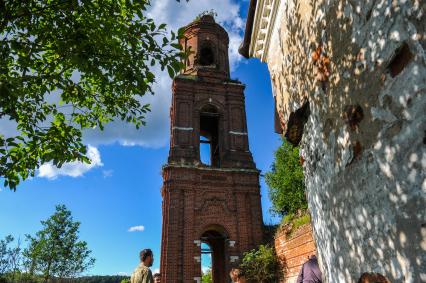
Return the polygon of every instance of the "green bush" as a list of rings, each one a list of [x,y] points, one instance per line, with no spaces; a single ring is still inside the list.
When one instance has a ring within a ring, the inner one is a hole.
[[[307,203],[305,195],[305,187],[303,171],[298,147],[294,147],[283,139],[283,144],[279,147],[275,153],[275,160],[271,167],[271,171],[266,173],[265,178],[267,184],[269,188],[269,194],[272,204],[272,211],[280,215],[293,214],[297,214],[299,211],[307,209]]]
[[[201,283],[210,283],[214,282],[212,280],[212,272],[213,271],[210,270],[206,271],[204,274],[203,272]]]
[[[250,281],[260,283],[270,283],[277,282],[279,277],[280,271],[279,267],[278,260],[275,253],[273,248],[268,245],[260,245],[258,248],[244,254],[242,262],[241,267],[247,280]]]
[[[41,276],[35,275],[31,275],[31,274],[19,271],[15,271],[17,272],[10,272],[6,274],[2,277],[0,279],[0,283],[40,283],[44,282],[43,278]]]

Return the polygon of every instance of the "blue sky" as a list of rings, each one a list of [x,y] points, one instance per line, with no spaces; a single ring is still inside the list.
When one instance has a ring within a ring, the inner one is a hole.
[[[91,167],[73,163],[60,172],[48,164],[35,178],[23,182],[14,193],[4,188],[0,192],[0,239],[9,234],[23,238],[25,234],[33,234],[41,228],[40,220],[48,218],[54,211],[55,204],[65,204],[72,212],[74,219],[80,221],[80,238],[88,242],[89,247],[97,261],[93,269],[88,273],[102,275],[123,273],[130,274],[138,262],[138,253],[142,248],[151,247],[155,255],[154,270],[159,268],[162,224],[160,188],[162,184],[161,167],[166,162],[168,154],[168,111],[171,95],[171,82],[165,74],[157,73],[159,84],[155,87],[157,94],[149,99],[152,105],[152,112],[148,120],[148,126],[139,131],[117,124],[107,128],[105,133],[99,132],[88,132],[85,139],[92,147],[92,152],[96,162]],[[200,11],[215,9],[218,14],[218,19],[230,33],[231,40],[230,51],[232,78],[237,78],[246,84],[246,108],[250,147],[258,168],[264,173],[269,169],[273,159],[273,152],[280,144],[280,137],[274,133],[273,99],[267,66],[255,59],[246,60],[239,57],[235,51],[242,38],[248,2],[242,1],[220,0],[216,1],[202,0],[179,4],[172,0],[157,0],[150,12],[154,19],[168,23],[172,28],[190,22]],[[270,203],[263,177],[261,180],[264,223],[273,223],[277,221],[269,214]],[[167,13],[176,13],[176,8],[181,10],[179,20],[171,21]],[[6,127],[0,123],[0,130],[5,131]]]

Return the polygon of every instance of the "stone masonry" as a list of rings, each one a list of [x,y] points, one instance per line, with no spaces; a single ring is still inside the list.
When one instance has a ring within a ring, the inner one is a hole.
[[[325,282],[356,282],[363,272],[377,272],[383,274],[393,282],[426,282],[426,40],[426,2],[418,0],[319,0],[315,1],[275,0],[251,0],[245,39],[240,52],[247,57],[257,57],[268,64],[276,102],[278,128],[289,141],[301,146],[307,189],[307,194],[319,259]]]

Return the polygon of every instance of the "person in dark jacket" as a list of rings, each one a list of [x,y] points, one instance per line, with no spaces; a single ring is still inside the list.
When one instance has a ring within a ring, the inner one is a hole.
[[[304,263],[298,276],[296,283],[322,283],[322,274],[319,268],[318,261],[315,255],[314,255],[309,258],[309,260]]]

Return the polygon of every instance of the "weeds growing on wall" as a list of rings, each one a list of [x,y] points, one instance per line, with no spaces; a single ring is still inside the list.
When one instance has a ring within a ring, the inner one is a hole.
[[[283,218],[281,223],[279,229],[283,229],[287,235],[287,237],[291,237],[294,231],[295,231],[300,227],[311,222],[311,217],[309,213],[305,210],[306,211],[300,211],[299,214],[289,214],[287,215]]]

